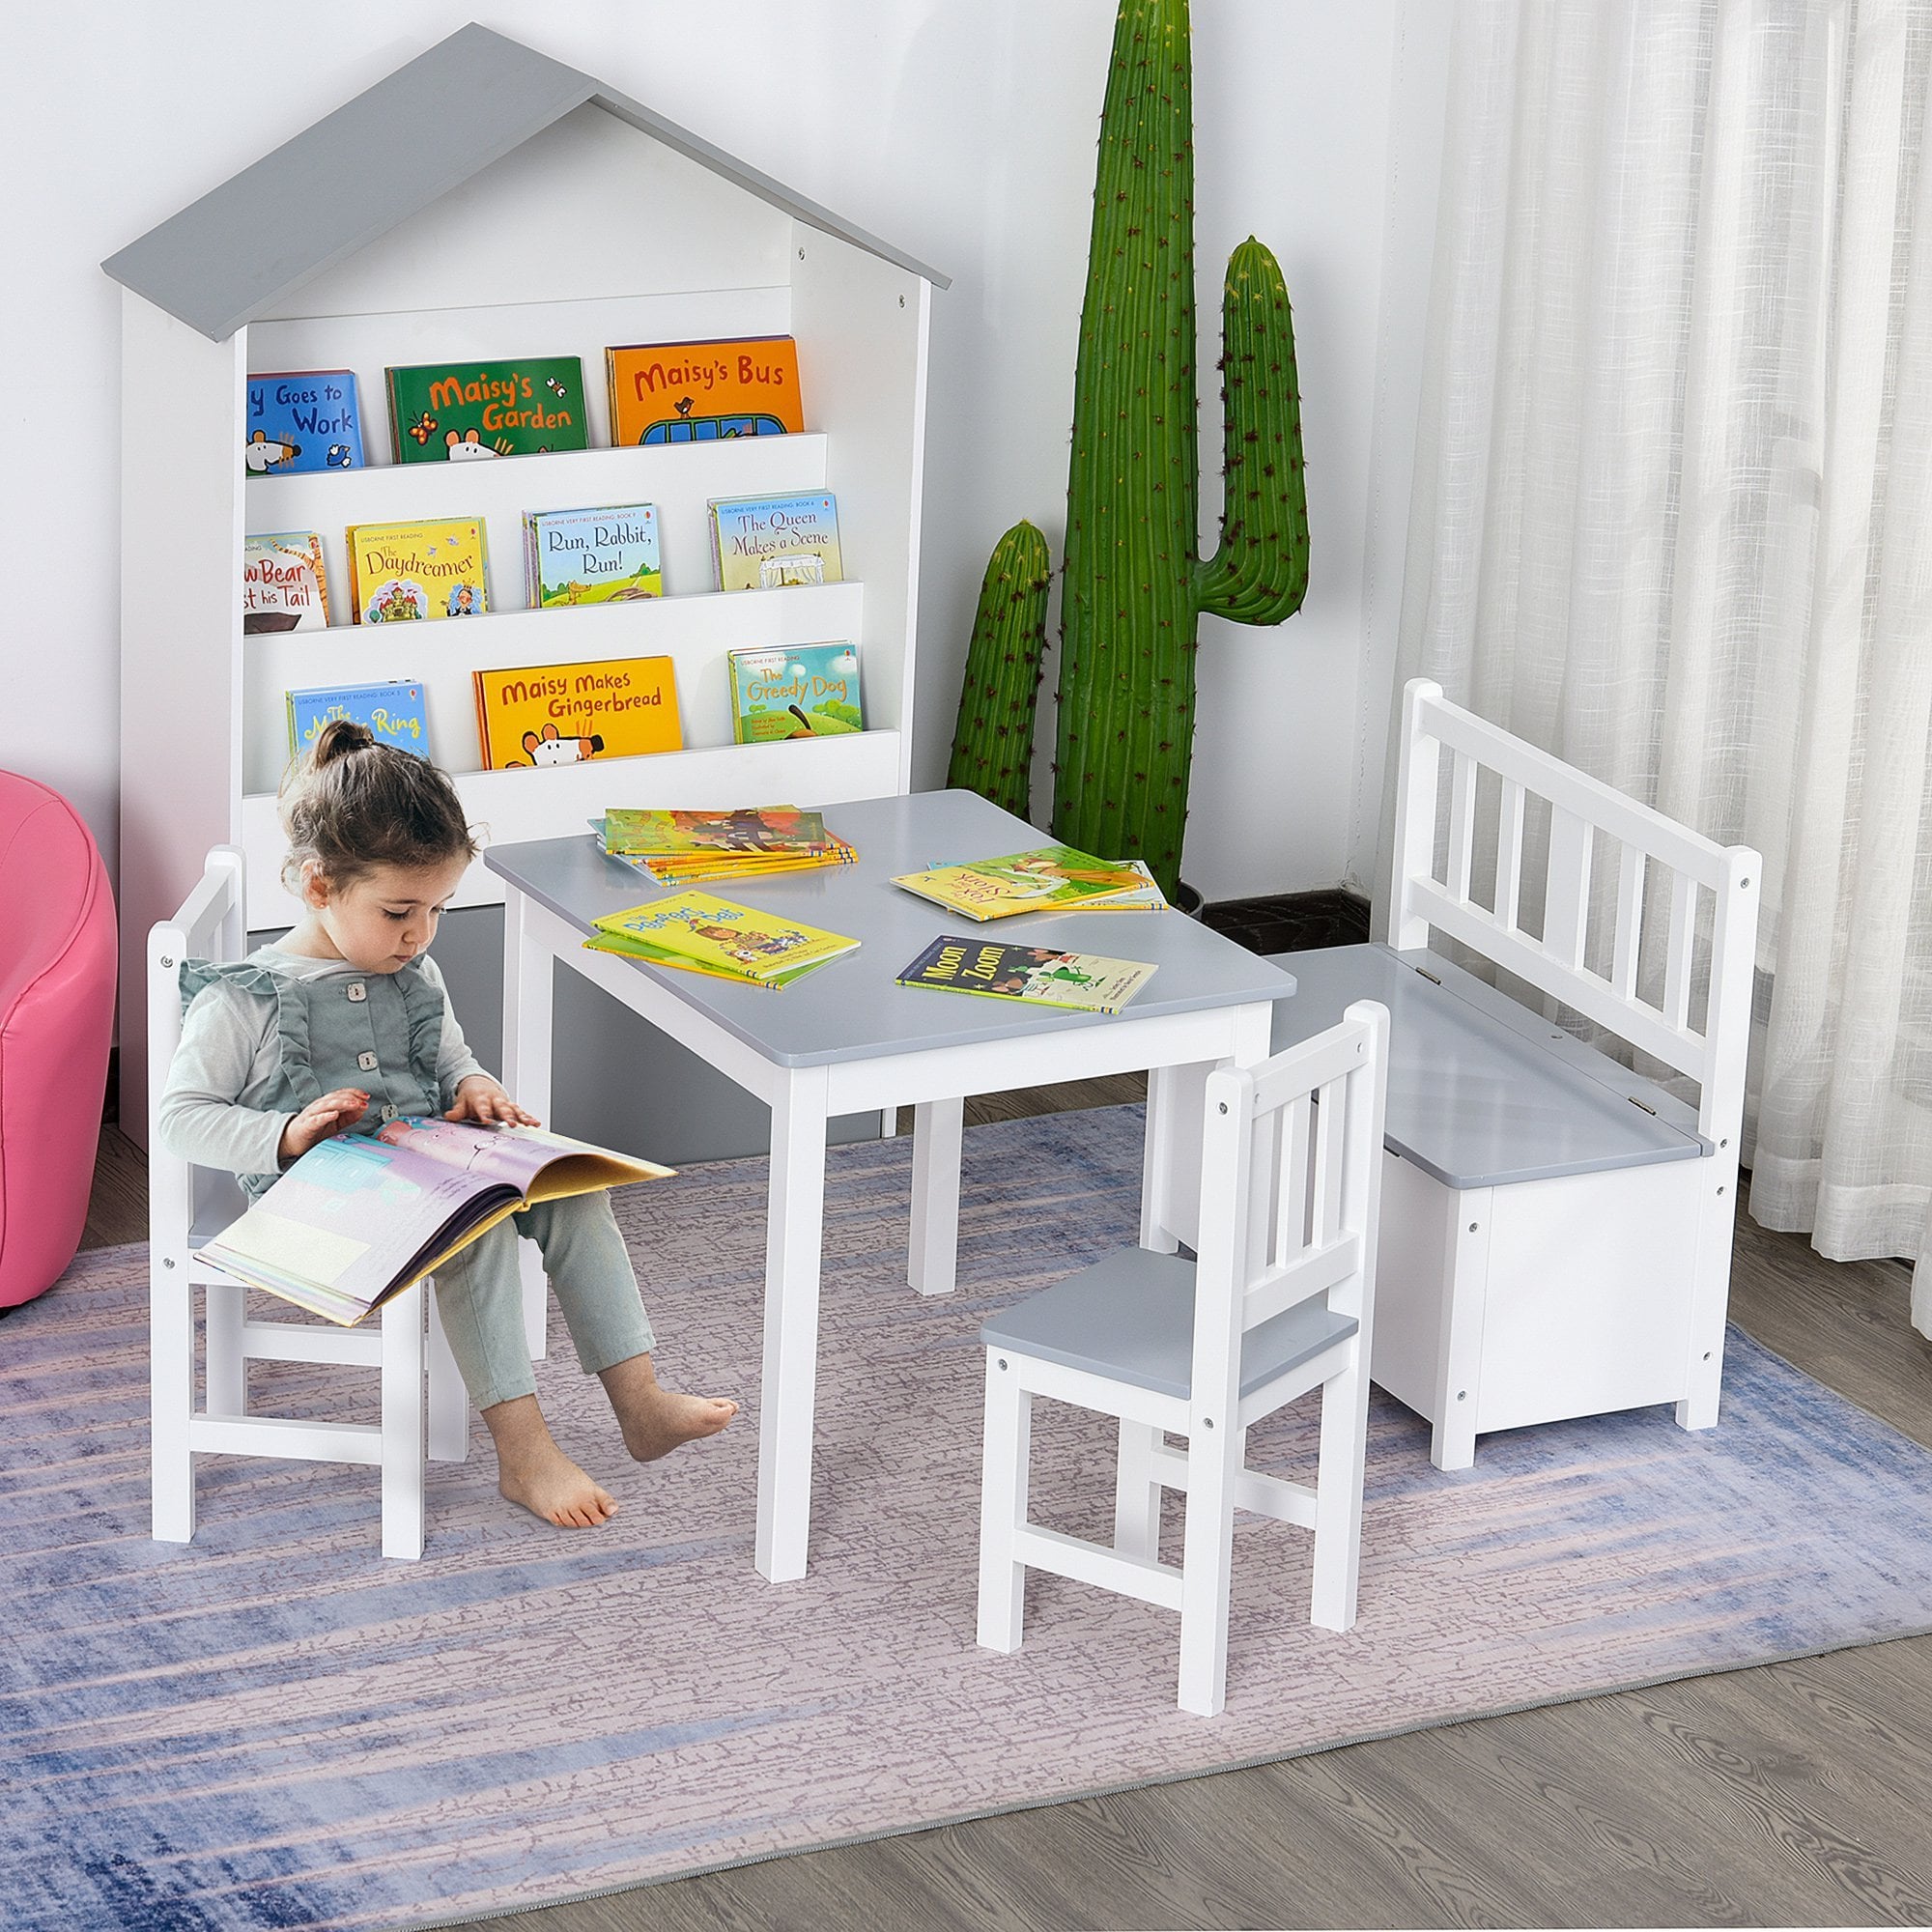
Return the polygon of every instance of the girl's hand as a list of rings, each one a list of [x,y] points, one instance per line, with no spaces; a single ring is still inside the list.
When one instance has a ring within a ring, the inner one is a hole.
[[[326,1094],[300,1111],[285,1125],[278,1148],[278,1158],[284,1163],[291,1162],[327,1138],[360,1120],[369,1103],[369,1094],[362,1090],[339,1089]]]
[[[471,1121],[481,1124],[518,1123],[533,1127],[540,1125],[538,1119],[514,1102],[503,1088],[487,1074],[472,1074],[465,1078],[456,1089],[454,1104],[442,1118],[454,1122]]]

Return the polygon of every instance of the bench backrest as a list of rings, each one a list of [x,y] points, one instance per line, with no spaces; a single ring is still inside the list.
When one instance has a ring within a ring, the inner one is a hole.
[[[1445,699],[1438,684],[1414,679],[1404,690],[1388,942],[1399,951],[1426,947],[1432,927],[1699,1084],[1699,1131],[1715,1143],[1735,1134],[1742,1110],[1762,860],[1750,847],[1719,845]],[[1471,895],[1478,865],[1478,789],[1494,798],[1493,890],[1490,905]],[[1526,825],[1548,812],[1547,856],[1537,875],[1525,880]],[[1525,930],[1521,915],[1541,900],[1541,932]]]

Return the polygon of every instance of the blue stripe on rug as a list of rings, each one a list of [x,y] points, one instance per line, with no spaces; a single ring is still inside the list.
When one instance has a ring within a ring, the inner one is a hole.
[[[904,1287],[909,1146],[867,1143],[831,1153],[811,1576],[774,1590],[752,1568],[765,1163],[719,1163],[617,1197],[658,1331],[666,1380],[746,1400],[725,1436],[636,1468],[558,1327],[539,1388],[558,1439],[619,1494],[622,1513],[601,1532],[555,1532],[501,1502],[480,1421],[469,1463],[431,1465],[428,1549],[418,1566],[382,1561],[374,1471],[213,1458],[201,1463],[199,1535],[185,1548],[148,1540],[145,1250],[100,1251],[0,1327],[0,1540],[10,1590],[0,1644],[0,1894],[12,1928],[384,1927],[497,1911],[783,1852],[1319,1748],[1350,1739],[1919,1632],[1932,1620],[1932,1455],[1732,1331],[1721,1426],[1690,1435],[1662,1408],[1484,1437],[1474,1470],[1445,1476],[1428,1464],[1426,1426],[1387,1400],[1372,1418],[1360,1623],[1343,1637],[1308,1626],[1306,1538],[1250,1518],[1239,1522],[1227,1715],[1208,1723],[1174,1709],[1178,1625],[1164,1612],[1046,1577],[1030,1584],[1026,1648],[1009,1659],[978,1650],[974,1634],[982,1312],[1135,1236],[1141,1113],[1113,1109],[980,1127],[967,1136],[959,1294],[928,1302]],[[1036,1515],[1061,1528],[1097,1534],[1111,1519],[1110,1429],[1100,1419],[1043,1406],[1035,1433]],[[259,1364],[267,1406],[341,1418],[373,1411],[373,1378]],[[1313,1463],[1307,1405],[1254,1432],[1256,1463],[1291,1475]]]

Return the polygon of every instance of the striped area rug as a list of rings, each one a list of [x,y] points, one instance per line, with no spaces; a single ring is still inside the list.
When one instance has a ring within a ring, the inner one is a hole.
[[[1240,1520],[1226,1716],[1202,1721],[1175,1709],[1176,1622],[1160,1610],[1045,1577],[1032,1584],[1025,1650],[998,1658],[973,1641],[981,1310],[1133,1237],[1141,1151],[1137,1108],[990,1125],[968,1134],[959,1295],[926,1303],[903,1286],[910,1150],[900,1141],[831,1154],[812,1573],[800,1584],[766,1587],[752,1567],[765,1164],[723,1162],[618,1197],[656,1323],[665,1379],[748,1402],[727,1435],[643,1469],[626,1464],[603,1398],[556,1335],[541,1392],[559,1439],[621,1497],[621,1515],[601,1532],[554,1531],[498,1500],[480,1421],[469,1463],[432,1466],[428,1550],[415,1566],[379,1557],[374,1472],[215,1458],[201,1464],[201,1530],[190,1548],[147,1538],[144,1250],[87,1255],[53,1292],[0,1322],[0,1917],[17,1932],[98,1928],[386,1927],[498,1911],[775,1854],[1296,1753],[1379,1733],[1905,1634],[1932,1623],[1932,1456],[1733,1332],[1722,1427],[1687,1435],[1662,1408],[1487,1438],[1472,1472],[1435,1472],[1422,1424],[1388,1402],[1374,1415],[1360,1624],[1342,1636],[1307,1625],[1307,1545],[1293,1529]],[[1034,1460],[1041,1518],[1091,1534],[1111,1511],[1106,1425],[1046,1407]],[[1288,1473],[1312,1462],[1310,1418],[1292,1411],[1257,1434],[1257,1461]],[[282,1406],[342,1415],[340,1371],[275,1370]]]

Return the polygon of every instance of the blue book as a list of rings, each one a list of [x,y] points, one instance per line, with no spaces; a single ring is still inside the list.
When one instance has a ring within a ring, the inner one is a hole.
[[[364,460],[356,379],[351,370],[263,373],[247,378],[243,455],[245,474],[254,475],[361,468]]]
[[[292,754],[304,756],[325,725],[335,718],[345,718],[368,726],[380,742],[394,744],[425,757],[429,753],[423,686],[410,680],[394,680],[373,684],[288,691],[286,695]]]
[[[661,595],[663,587],[656,511],[649,503],[585,509],[528,512],[525,517],[527,599],[533,609],[630,600]]]
[[[850,642],[822,642],[803,645],[741,648],[727,652],[733,706],[735,741],[743,745],[802,737],[841,735],[865,728],[857,649]]]

